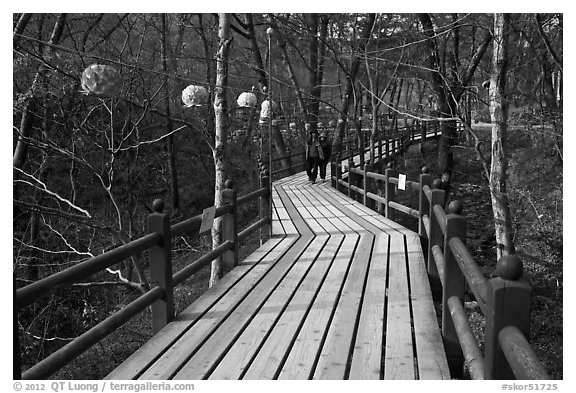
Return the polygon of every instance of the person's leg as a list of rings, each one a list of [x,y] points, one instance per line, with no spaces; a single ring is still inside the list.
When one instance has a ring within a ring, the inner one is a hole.
[[[313,157],[315,158],[312,158],[312,165],[311,174],[312,180],[314,183],[316,179],[318,174],[318,167],[319,161],[317,157]]]
[[[324,182],[326,175],[326,170],[327,162],[325,161],[321,161],[319,165],[320,177]]]
[[[312,169],[313,167],[312,158],[308,158],[306,161],[306,165],[305,166],[306,172],[308,176],[309,180],[312,180]]]

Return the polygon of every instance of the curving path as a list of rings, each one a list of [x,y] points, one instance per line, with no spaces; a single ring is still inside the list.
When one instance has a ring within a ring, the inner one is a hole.
[[[450,379],[449,372],[430,292],[419,235],[387,219],[331,188],[328,182],[311,185],[304,172],[273,183],[273,237],[191,305],[106,378],[113,379]]]

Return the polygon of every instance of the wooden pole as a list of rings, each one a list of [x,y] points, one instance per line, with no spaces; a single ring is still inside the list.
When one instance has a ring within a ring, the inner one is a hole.
[[[351,169],[353,168],[354,164],[352,156],[349,156],[348,159],[348,180],[347,178],[348,186],[348,197],[352,198],[353,197],[352,190],[351,186],[353,185],[353,180],[352,182],[353,175]]]
[[[151,283],[163,288],[165,293],[164,298],[153,303],[151,307],[152,313],[152,323],[153,333],[155,334],[171,321],[174,315],[173,287],[172,280],[171,239],[169,216],[164,213],[164,203],[160,198],[153,201],[153,212],[148,217],[148,232],[152,233],[156,232],[162,234],[162,241],[149,249]]]
[[[264,166],[260,174],[260,188],[268,188],[268,193],[260,198],[260,219],[268,217],[268,223],[261,228],[260,233],[260,244],[262,245],[271,235],[271,224],[272,220],[271,213],[271,195],[269,173],[268,169]]]
[[[385,217],[391,219],[393,218],[392,212],[392,208],[389,207],[389,203],[395,199],[395,193],[396,185],[388,180],[393,177],[398,177],[398,170],[392,169],[392,162],[390,162],[386,165],[388,166],[385,172],[385,195],[386,203],[384,208],[385,212]]]
[[[428,174],[428,168],[424,166],[421,170],[420,180],[419,201],[419,226],[418,230],[421,239],[428,238],[424,225],[422,217],[430,212],[430,205],[429,201],[424,192],[424,186],[426,185],[430,187],[432,184],[432,178],[430,174]]]
[[[448,306],[448,299],[456,295],[464,304],[465,278],[451,249],[449,243],[453,237],[460,238],[464,243],[466,238],[466,218],[460,215],[462,211],[462,204],[458,201],[452,201],[448,209],[449,213],[446,217],[446,228],[443,247],[445,261],[443,286],[442,309],[442,334],[449,367],[452,377],[461,378],[463,374],[464,358],[455,327]]]
[[[368,173],[373,171],[374,165],[369,164],[365,164],[364,171],[364,182],[363,186],[364,192],[364,205],[368,207],[373,210],[376,210],[376,206],[375,201],[367,196],[367,193],[374,190],[374,180],[368,176]]]
[[[506,359],[498,340],[498,336],[501,330],[508,326],[516,327],[529,339],[531,287],[522,277],[523,273],[523,263],[519,257],[515,255],[502,256],[498,261],[495,273],[496,277],[488,281],[488,291],[485,333],[485,365],[486,379],[514,379],[515,377]]]
[[[441,183],[440,179],[434,179],[431,192],[431,200],[429,206],[429,211],[428,215],[430,218],[430,232],[428,235],[428,249],[427,253],[428,257],[428,274],[432,282],[439,282],[440,279],[438,271],[434,258],[432,249],[436,245],[441,245],[442,241],[442,234],[438,220],[436,217],[433,209],[435,205],[444,206],[445,193],[437,187]]]
[[[238,250],[239,248],[237,236],[238,232],[237,213],[237,190],[233,189],[233,183],[229,178],[225,183],[225,188],[223,191],[222,199],[224,204],[230,204],[232,207],[232,211],[224,215],[222,224],[223,232],[222,236],[223,238],[223,242],[229,241],[233,242],[233,246],[231,250],[226,251],[222,256],[223,274],[226,274],[238,265]]]

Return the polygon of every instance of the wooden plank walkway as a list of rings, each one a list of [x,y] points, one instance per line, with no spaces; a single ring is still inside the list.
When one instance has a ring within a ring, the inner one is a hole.
[[[450,379],[449,371],[435,314],[418,235],[368,209],[331,188],[328,182],[311,184],[302,173],[275,182],[273,193],[273,237],[198,299],[108,376],[109,379]]]

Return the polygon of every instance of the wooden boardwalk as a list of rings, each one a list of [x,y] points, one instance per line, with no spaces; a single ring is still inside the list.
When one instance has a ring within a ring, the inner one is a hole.
[[[311,184],[304,173],[275,181],[273,195],[273,237],[198,299],[107,377],[114,379],[449,379],[450,375],[434,310],[419,238],[417,234],[379,215],[331,188],[328,182]]]

